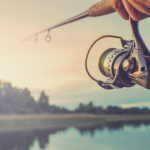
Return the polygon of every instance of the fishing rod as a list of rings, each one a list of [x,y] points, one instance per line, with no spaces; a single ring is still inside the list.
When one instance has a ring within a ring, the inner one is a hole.
[[[150,89],[150,54],[140,34],[138,26],[138,21],[134,21],[130,16],[129,20],[133,37],[133,40],[126,40],[121,37],[112,35],[106,35],[99,38],[93,42],[87,53],[85,61],[85,68],[87,73],[91,79],[98,83],[102,88],[107,89],[113,89],[127,87],[131,87],[137,84],[148,89]],[[105,82],[95,79],[90,73],[87,66],[87,62],[89,54],[91,51],[94,45],[100,40],[107,37],[116,38],[120,39],[123,48],[121,49],[114,48],[110,48],[104,51],[102,54],[99,59],[98,66],[101,73],[108,78]],[[111,5],[111,0],[103,0],[90,7],[89,10],[83,13],[69,19],[63,22],[44,30],[36,33],[30,36],[23,40],[24,41],[25,41],[33,37],[33,36],[37,37],[37,35],[46,31],[48,31],[48,35],[45,37],[45,41],[48,42],[51,40],[50,34],[50,30],[61,26],[84,18],[90,16],[95,17],[104,15],[115,12]],[[35,37],[35,41],[37,40]]]
[[[50,30],[51,30],[64,25],[78,20],[88,17],[92,17],[101,16],[111,13],[115,12],[116,11],[112,8],[111,4],[111,0],[103,0],[99,2],[92,6],[86,11],[78,15],[60,23],[48,28],[41,31],[33,34],[26,38],[21,41],[22,42],[32,39],[34,36],[34,41],[37,42],[37,36],[42,33],[47,31],[48,33],[45,38],[46,43],[47,42],[50,42],[51,41]]]

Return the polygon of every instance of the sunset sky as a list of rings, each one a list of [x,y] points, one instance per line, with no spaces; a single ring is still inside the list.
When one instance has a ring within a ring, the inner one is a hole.
[[[86,11],[89,7],[98,2],[97,0],[42,0],[12,0],[14,1],[6,0],[4,1],[0,0],[1,7],[0,12],[0,79],[2,80],[11,82],[12,86],[16,86],[20,88],[28,88],[32,93],[35,99],[38,99],[39,95],[43,89],[50,98],[50,104],[54,104],[60,106],[64,106],[71,109],[75,108],[80,102],[85,103],[92,101],[96,105],[106,106],[111,105],[116,105],[126,107],[138,106],[141,107],[150,107],[150,90],[145,89],[137,85],[131,88],[126,88],[109,91],[103,89],[90,79],[86,73],[84,66],[84,62],[87,51],[92,42],[99,37],[107,34],[121,36],[127,40],[132,39],[131,31],[129,21],[125,21],[116,13],[100,17],[94,17],[96,18],[89,17],[67,25],[58,28],[51,31],[52,40],[50,43],[46,43],[44,39],[48,32],[46,32],[38,36],[38,42],[28,41],[20,44],[20,41],[31,34],[52,26],[74,16]],[[102,52],[108,48],[114,47],[121,48],[119,40],[108,38],[95,45],[90,55],[88,64],[91,74],[98,79],[105,80],[107,79],[100,74],[98,67],[98,61]],[[150,18],[140,21],[140,32],[148,48],[150,48]]]

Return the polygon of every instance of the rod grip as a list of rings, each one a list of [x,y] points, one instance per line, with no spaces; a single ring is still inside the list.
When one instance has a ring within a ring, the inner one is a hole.
[[[100,16],[115,12],[115,10],[111,5],[111,0],[103,0],[90,7],[88,11],[89,15],[93,17]]]

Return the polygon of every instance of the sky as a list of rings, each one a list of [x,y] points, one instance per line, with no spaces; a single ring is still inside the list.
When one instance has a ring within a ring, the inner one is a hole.
[[[20,41],[30,35],[37,32],[57,24],[67,19],[77,15],[89,9],[89,7],[98,2],[97,0],[42,0],[12,0],[14,1],[6,0],[4,1],[0,0],[1,7],[0,12],[0,80],[11,82],[13,87],[24,88],[28,88],[37,101],[42,90],[50,97],[50,104],[54,104],[60,106],[64,106],[70,109],[76,108],[80,102],[85,104],[91,101],[97,106],[101,106],[105,107],[111,105],[125,107],[150,107],[150,91],[137,85],[131,88],[116,89],[111,91],[102,89],[97,83],[90,79],[85,70],[84,65],[85,57],[88,49],[94,40],[103,35],[114,35],[121,36],[127,40],[132,39],[131,31],[129,21],[125,21],[116,13],[99,17],[89,17],[63,26],[50,31],[52,39],[51,43],[46,43],[44,39],[48,32],[38,35],[38,41],[36,44],[33,40],[21,43]],[[109,38],[101,41],[95,45],[89,57],[88,64],[91,74],[96,78],[105,81],[107,78],[100,73],[98,67],[98,60],[103,51],[110,47],[121,48],[119,40]],[[150,18],[140,21],[140,32],[148,48],[150,47]]]

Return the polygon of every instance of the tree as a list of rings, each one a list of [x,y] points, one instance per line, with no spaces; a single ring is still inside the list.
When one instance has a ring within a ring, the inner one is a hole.
[[[50,113],[50,108],[49,101],[49,97],[43,92],[45,91],[42,91],[39,99],[39,105],[42,111]]]

